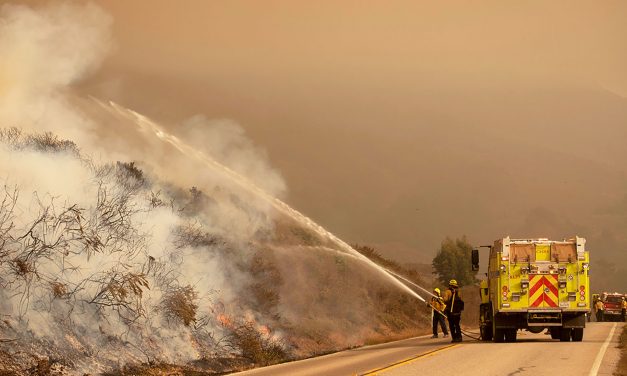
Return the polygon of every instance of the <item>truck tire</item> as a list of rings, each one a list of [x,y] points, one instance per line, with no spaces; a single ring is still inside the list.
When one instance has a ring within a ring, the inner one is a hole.
[[[504,342],[505,331],[504,329],[496,328],[496,319],[497,318],[493,317],[492,324],[492,329],[493,339],[492,337],[493,342],[498,343]]]
[[[561,342],[566,342],[570,341],[571,335],[571,328],[563,328],[562,326],[561,330],[560,339]]]
[[[495,329],[493,338],[493,342],[500,343],[501,343],[505,341],[505,329]]]
[[[572,335],[572,341],[577,342],[581,342],[583,338],[584,328],[574,328],[573,327],[571,337]]]
[[[504,335],[505,333],[505,341],[508,342],[516,342],[517,330],[518,329],[506,329]]]
[[[484,341],[491,341],[493,337],[492,332],[492,326],[490,325],[485,325],[480,327],[481,339]]]
[[[486,341],[490,341],[493,339],[492,312],[492,308],[490,304],[484,304],[486,303],[480,305],[480,326],[481,340]]]

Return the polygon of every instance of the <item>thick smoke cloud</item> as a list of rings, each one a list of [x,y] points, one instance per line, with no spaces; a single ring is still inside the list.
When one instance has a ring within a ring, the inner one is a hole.
[[[254,323],[263,315],[241,305],[242,291],[251,279],[243,270],[251,255],[250,244],[256,238],[270,237],[274,214],[267,202],[258,199],[229,182],[228,178],[161,142],[159,138],[118,113],[103,111],[96,101],[76,97],[71,86],[98,68],[113,44],[110,32],[112,18],[93,4],[67,3],[35,9],[17,5],[2,5],[0,11],[0,127],[4,128],[0,150],[0,172],[5,198],[3,236],[9,240],[3,247],[0,314],[11,319],[1,329],[17,335],[32,333],[34,347],[44,354],[46,341],[53,341],[61,356],[71,354],[88,354],[78,372],[101,372],[117,362],[156,360],[182,362],[199,358],[204,351],[198,338],[204,335],[223,335],[228,326],[216,319],[216,306],[223,314],[244,316]],[[211,121],[197,115],[185,123],[181,136],[228,167],[244,175],[274,195],[280,195],[287,189],[279,173],[270,166],[265,155],[247,139],[242,128],[231,121]],[[195,325],[180,318],[178,298],[189,302]],[[127,343],[124,351],[115,351],[121,343],[106,339],[117,338]]]
[[[110,31],[111,17],[90,2],[83,6],[64,3],[59,5],[45,7],[36,11],[24,6],[5,4],[0,8],[0,51],[2,56],[0,74],[0,93],[2,97],[0,104],[0,118],[4,124],[13,124],[28,129],[63,131],[62,136],[81,140],[87,137],[94,124],[72,109],[63,93],[67,87],[97,68],[111,47]]]

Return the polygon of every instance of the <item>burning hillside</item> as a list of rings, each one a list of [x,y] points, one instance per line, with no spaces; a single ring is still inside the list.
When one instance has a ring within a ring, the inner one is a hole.
[[[109,17],[95,6],[64,5],[35,10],[19,6],[0,7],[0,48],[3,58],[0,79],[0,169],[3,178],[0,205],[0,374],[138,373],[150,368],[174,371],[185,369],[214,373],[301,358],[415,332],[425,325],[427,310],[364,257],[275,197],[284,195],[286,185],[264,155],[235,123],[194,117],[181,128],[180,138],[170,135],[152,121],[132,111],[73,95],[71,84],[96,67],[111,43],[108,32]],[[386,266],[418,282],[418,275],[391,263]],[[372,249],[365,249],[370,258],[378,256]]]
[[[0,206],[2,322],[0,326],[2,352],[10,362],[4,364],[5,369],[24,373],[41,362],[73,372],[102,373],[139,364],[175,364],[191,366],[203,362],[208,372],[277,362],[360,345],[369,340],[413,332],[423,324],[424,309],[408,295],[397,290],[362,261],[333,248],[308,229],[286,219],[269,220],[243,243],[240,234],[228,234],[211,226],[212,213],[220,213],[218,206],[229,206],[231,210],[251,210],[235,193],[218,190],[210,195],[195,187],[185,190],[147,175],[132,162],[98,165],[82,155],[74,143],[49,134],[24,134],[14,127],[0,132],[2,159],[19,167],[19,173],[9,171]],[[57,191],[37,191],[47,170],[65,183],[77,178],[73,196]]]

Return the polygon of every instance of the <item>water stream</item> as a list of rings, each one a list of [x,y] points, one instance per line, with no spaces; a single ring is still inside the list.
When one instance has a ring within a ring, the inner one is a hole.
[[[382,267],[355,250],[349,245],[307,217],[284,202],[269,194],[245,177],[218,162],[209,156],[164,130],[160,125],[143,115],[110,101],[106,103],[93,98],[102,107],[111,112],[130,120],[143,130],[149,131],[161,140],[169,144],[188,157],[196,159],[209,168],[220,173],[229,178],[240,187],[254,194],[272,205],[275,209],[313,231],[322,238],[328,240],[350,255],[364,262],[384,275],[395,285],[421,301],[426,300],[399,279],[400,278],[410,283],[430,295],[429,291],[399,275]]]

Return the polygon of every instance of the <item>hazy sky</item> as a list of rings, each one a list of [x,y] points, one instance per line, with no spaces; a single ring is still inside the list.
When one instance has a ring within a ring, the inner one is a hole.
[[[385,254],[404,261],[430,261],[443,237],[467,235],[473,243],[488,243],[499,237],[565,237],[577,234],[586,237],[598,260],[617,254],[621,263],[627,262],[625,227],[627,223],[627,78],[627,3],[623,1],[444,1],[203,1],[105,0],[95,2],[112,14],[116,48],[100,70],[81,84],[80,90],[104,99],[112,99],[168,124],[170,130],[192,115],[203,114],[210,118],[230,118],[241,124],[256,144],[265,148],[273,165],[285,176],[289,191],[286,201],[347,241],[376,245]]]

